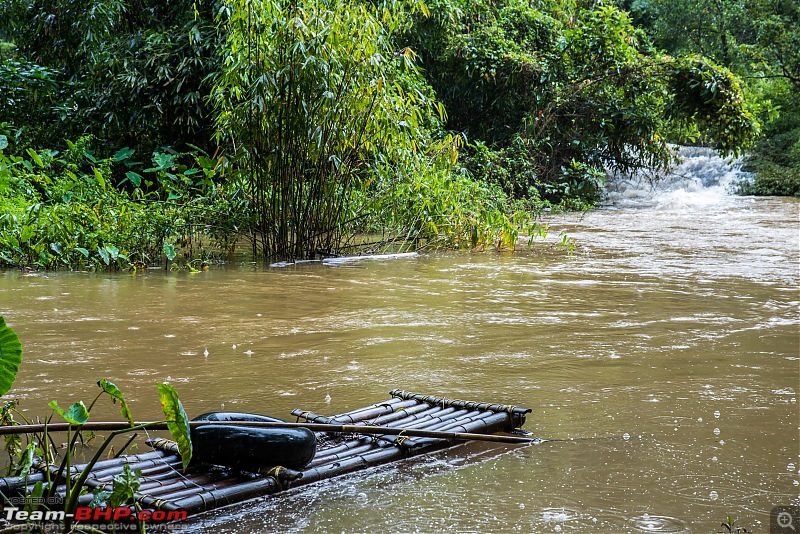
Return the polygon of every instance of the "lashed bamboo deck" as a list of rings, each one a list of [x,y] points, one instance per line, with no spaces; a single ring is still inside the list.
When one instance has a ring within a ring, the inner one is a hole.
[[[168,511],[185,510],[192,515],[389,462],[453,446],[455,442],[450,440],[398,435],[373,436],[317,432],[318,444],[315,458],[300,472],[277,468],[265,474],[243,473],[221,468],[205,466],[190,467],[186,472],[181,471],[181,457],[173,452],[160,450],[97,462],[87,482],[91,489],[98,487],[110,491],[113,477],[121,473],[125,464],[142,471],[142,484],[134,499],[144,508]],[[396,428],[489,434],[512,431],[522,426],[529,409],[507,405],[464,401],[392,390],[390,399],[349,412],[327,417],[297,409],[291,412],[301,422],[382,426]],[[7,496],[22,495],[45,476],[42,472],[25,477],[0,479],[0,491]],[[72,469],[75,479],[84,466],[78,465]],[[88,504],[93,495],[89,494],[81,498],[81,504]]]

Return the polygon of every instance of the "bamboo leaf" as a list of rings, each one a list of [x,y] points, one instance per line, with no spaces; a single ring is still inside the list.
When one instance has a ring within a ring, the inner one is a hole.
[[[32,149],[33,148],[28,148],[27,151],[28,154],[35,163],[40,167],[44,167],[44,165],[43,161],[37,152]]]
[[[192,447],[189,423],[189,420],[180,401],[177,393],[171,385],[164,383],[159,383],[158,387],[162,409],[167,420],[169,430],[173,440],[177,442],[185,471],[192,457]]]
[[[119,401],[120,405],[121,415],[129,422],[131,426],[134,426],[134,420],[124,397],[122,393],[114,383],[102,378],[98,383],[99,386],[103,391],[111,396],[114,403]]]
[[[6,325],[2,316],[0,316],[0,396],[5,395],[11,388],[15,380],[18,369],[22,359],[22,346],[16,333]]]

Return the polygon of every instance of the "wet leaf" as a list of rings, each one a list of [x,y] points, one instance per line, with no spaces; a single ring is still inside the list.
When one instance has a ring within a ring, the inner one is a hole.
[[[175,248],[173,244],[167,243],[165,242],[163,246],[164,250],[164,252],[168,260],[171,261],[175,258],[176,254]]]
[[[137,173],[132,171],[127,171],[126,174],[127,179],[136,187],[140,187],[142,179],[141,175]]]
[[[22,347],[17,335],[11,328],[7,327],[2,316],[0,316],[0,396],[5,395],[11,388],[14,382],[20,364],[22,359]]]
[[[121,408],[121,415],[128,421],[131,426],[135,424],[131,413],[124,397],[122,393],[114,383],[102,378],[98,383],[98,384],[101,389],[112,397],[114,403],[119,401]]]
[[[83,401],[75,403],[66,411],[61,408],[55,400],[52,400],[48,405],[54,410],[66,421],[71,424],[82,425],[89,419],[89,413]]]
[[[28,148],[27,151],[28,154],[35,163],[40,167],[44,167],[44,165],[43,161],[37,152],[32,149],[33,148]]]
[[[119,162],[130,158],[134,154],[135,150],[128,147],[124,147],[116,152],[112,159],[116,162]]]
[[[118,507],[132,501],[134,497],[134,493],[139,490],[141,483],[141,469],[132,470],[129,464],[123,465],[123,472],[114,477],[112,483],[112,492],[107,498],[107,504],[111,507]]]
[[[119,248],[113,245],[105,245],[104,247],[107,252],[112,260],[117,260],[117,259],[119,255]]]
[[[0,150],[5,150],[8,146],[8,141],[6,136],[4,135],[0,135]]]
[[[174,388],[168,384],[159,382],[158,387],[163,412],[168,422],[168,428],[173,440],[177,442],[185,471],[192,457],[192,446],[190,433],[189,420]]]
[[[89,504],[89,508],[98,508],[102,506],[102,505],[111,494],[110,492],[103,490],[101,486],[96,486],[93,492],[93,498]]]
[[[24,509],[29,512],[31,512],[39,508],[39,504],[44,494],[44,485],[42,481],[38,481],[34,486],[29,495],[26,496]]]
[[[110,258],[108,253],[104,248],[98,247],[98,252],[105,265],[109,265],[110,263]]]
[[[15,469],[16,476],[23,476],[27,475],[29,471],[33,464],[35,452],[35,444],[31,442],[26,448],[23,454],[22,454],[19,462]]]

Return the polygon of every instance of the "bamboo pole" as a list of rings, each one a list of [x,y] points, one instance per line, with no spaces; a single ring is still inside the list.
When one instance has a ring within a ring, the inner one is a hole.
[[[344,459],[370,450],[375,448],[375,444],[371,442],[340,452],[317,456],[305,467],[306,469],[318,466],[335,461]]]
[[[43,472],[29,474],[26,476],[0,478],[0,491],[5,494],[13,494],[20,490],[25,486],[29,485],[33,485],[37,482],[44,482],[46,478]],[[141,461],[157,458],[162,458],[167,455],[160,451],[151,451],[146,453],[98,461],[95,465],[95,468],[102,469],[112,466]],[[70,472],[74,474],[82,471],[86,464],[72,465]],[[33,464],[36,466],[42,464]],[[2,429],[7,427],[0,427]]]
[[[382,425],[394,421],[402,419],[408,416],[431,410],[443,410],[439,407],[433,408],[426,404],[416,403],[410,406],[398,407],[392,412],[384,415],[380,415],[369,423],[365,422],[370,418],[356,418],[351,424],[364,425],[368,424],[377,425]],[[340,424],[348,422],[340,420],[341,416],[336,416],[330,417],[299,409],[293,409],[291,414],[310,422],[328,424]]]
[[[197,494],[183,497],[169,502],[170,507],[177,510],[185,510],[189,513],[198,513],[222,506],[238,503],[247,499],[257,497],[276,492],[282,489],[280,484],[274,479],[270,477],[263,477],[244,482],[233,487],[227,487],[216,490],[205,491]]]
[[[336,415],[330,418],[331,422],[337,424],[351,424],[393,413],[399,410],[412,407],[420,404],[414,400],[401,400],[401,402],[393,404],[382,404],[376,407],[363,409],[348,413]],[[303,418],[304,416],[295,412],[299,410],[293,410],[292,414]]]
[[[353,410],[332,416],[331,417],[333,418],[342,416],[347,415],[351,416],[359,413],[360,412],[372,409],[383,406],[395,406],[400,403],[405,401],[404,399],[397,397],[392,397],[389,399],[385,400],[371,404],[367,406],[358,408]]]
[[[393,389],[389,393],[392,397],[401,398],[407,400],[415,400],[433,405],[439,405],[444,407],[451,406],[473,410],[501,412],[505,412],[522,417],[523,422],[526,414],[531,412],[531,409],[501,404],[459,400],[429,395],[423,395],[398,389]]]
[[[525,444],[538,443],[542,440],[524,437],[475,433],[441,432],[427,432],[422,430],[383,426],[341,424],[258,422],[243,421],[239,422],[217,421],[192,421],[188,423],[191,428],[200,426],[220,424],[227,425],[260,428],[306,428],[312,431],[388,435],[404,434],[411,437],[428,437],[461,441],[486,441],[515,444]],[[69,430],[108,431],[124,430],[131,427],[126,423],[116,422],[94,422],[81,425],[71,425],[67,423],[42,424],[7,426],[0,427],[0,435],[40,432],[47,426],[48,432],[61,432]],[[135,426],[145,426],[150,430],[168,430],[166,422],[138,422]]]

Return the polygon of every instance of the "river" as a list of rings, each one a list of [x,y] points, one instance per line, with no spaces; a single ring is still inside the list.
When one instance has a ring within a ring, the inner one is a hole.
[[[544,438],[567,440],[522,447],[474,444],[315,485],[190,520],[190,532],[378,531],[387,532],[717,532],[728,514],[751,532],[766,532],[773,505],[800,504],[800,414],[797,401],[800,378],[800,330],[798,276],[800,253],[800,199],[737,197],[725,193],[725,165],[702,154],[691,154],[681,179],[653,190],[640,184],[613,187],[605,207],[585,214],[547,217],[551,238],[514,253],[433,253],[412,259],[327,266],[308,264],[284,268],[258,268],[245,264],[195,274],[154,271],[132,274],[42,273],[0,272],[0,313],[19,334],[25,348],[24,361],[11,394],[29,418],[48,414],[47,402],[56,398],[62,406],[94,397],[98,378],[112,379],[125,393],[138,420],[160,416],[156,382],[168,381],[176,387],[190,416],[216,409],[250,411],[285,417],[296,407],[329,415],[387,398],[392,388],[473,400],[509,403],[533,409],[525,428]],[[576,241],[572,256],[555,246],[563,231]],[[93,417],[119,419],[117,407],[105,402]]]

